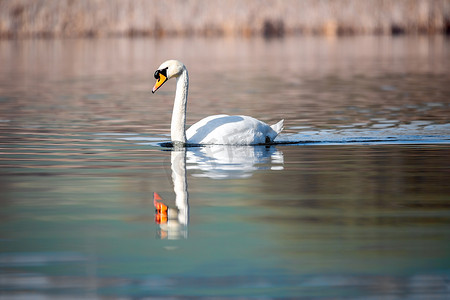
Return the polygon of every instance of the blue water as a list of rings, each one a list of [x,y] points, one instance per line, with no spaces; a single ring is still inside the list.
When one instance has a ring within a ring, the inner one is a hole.
[[[450,258],[450,126],[449,45],[446,37],[418,37],[290,38],[268,41],[257,39],[234,40],[132,39],[45,40],[0,41],[0,299],[132,298],[173,297],[348,299],[445,299],[449,298]],[[164,147],[168,141],[174,86],[170,81],[156,95],[151,94],[154,70],[165,58],[178,58],[187,64],[191,78],[188,125],[207,115],[221,113],[251,115],[271,124],[285,118],[285,128],[274,145],[189,147],[183,150]],[[154,193],[160,194],[162,202],[179,213],[164,222],[156,221]]]

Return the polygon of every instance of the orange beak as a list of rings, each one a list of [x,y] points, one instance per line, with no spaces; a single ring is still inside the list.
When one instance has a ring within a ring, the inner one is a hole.
[[[154,194],[154,205],[158,213],[168,212],[167,211],[168,207],[164,204],[162,202],[158,202],[158,201],[162,201],[162,199],[155,191]]]
[[[160,73],[159,72],[159,77],[156,82],[152,90],[152,93],[154,93],[167,81],[167,77]]]
[[[156,209],[155,222],[158,224],[162,224],[167,223],[168,215],[168,207],[164,204],[162,202],[158,202],[158,201],[162,201],[162,199],[155,191],[154,193],[154,205]]]
[[[162,199],[159,195],[158,193],[154,192],[154,201],[158,200],[162,201]]]

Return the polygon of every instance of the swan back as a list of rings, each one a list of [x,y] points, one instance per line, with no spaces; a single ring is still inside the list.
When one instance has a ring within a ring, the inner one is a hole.
[[[234,145],[251,145],[272,143],[275,138],[283,128],[283,120],[274,125],[270,126],[263,122],[254,118],[246,116],[213,115],[205,118],[194,124],[187,130],[186,135],[188,143],[193,144],[211,144]]]

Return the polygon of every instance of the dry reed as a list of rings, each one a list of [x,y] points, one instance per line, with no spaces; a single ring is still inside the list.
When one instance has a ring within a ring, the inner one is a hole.
[[[352,34],[444,33],[449,33],[450,25],[450,0],[302,0],[176,0],[159,1],[137,0],[0,0],[0,37],[61,37],[86,36],[90,37],[103,36],[182,36],[191,35],[214,36],[247,36],[262,35],[267,37],[291,34],[322,34],[329,35]]]

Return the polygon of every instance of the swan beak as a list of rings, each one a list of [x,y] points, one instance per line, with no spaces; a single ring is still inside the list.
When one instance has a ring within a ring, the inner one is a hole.
[[[161,202],[157,202],[162,200],[158,193],[154,192],[154,205],[156,210],[155,221],[158,224],[163,224],[167,223],[168,219],[168,207],[164,204]]]
[[[167,77],[165,76],[161,73],[159,73],[159,77],[156,82],[152,90],[152,93],[154,93],[167,81]]]

